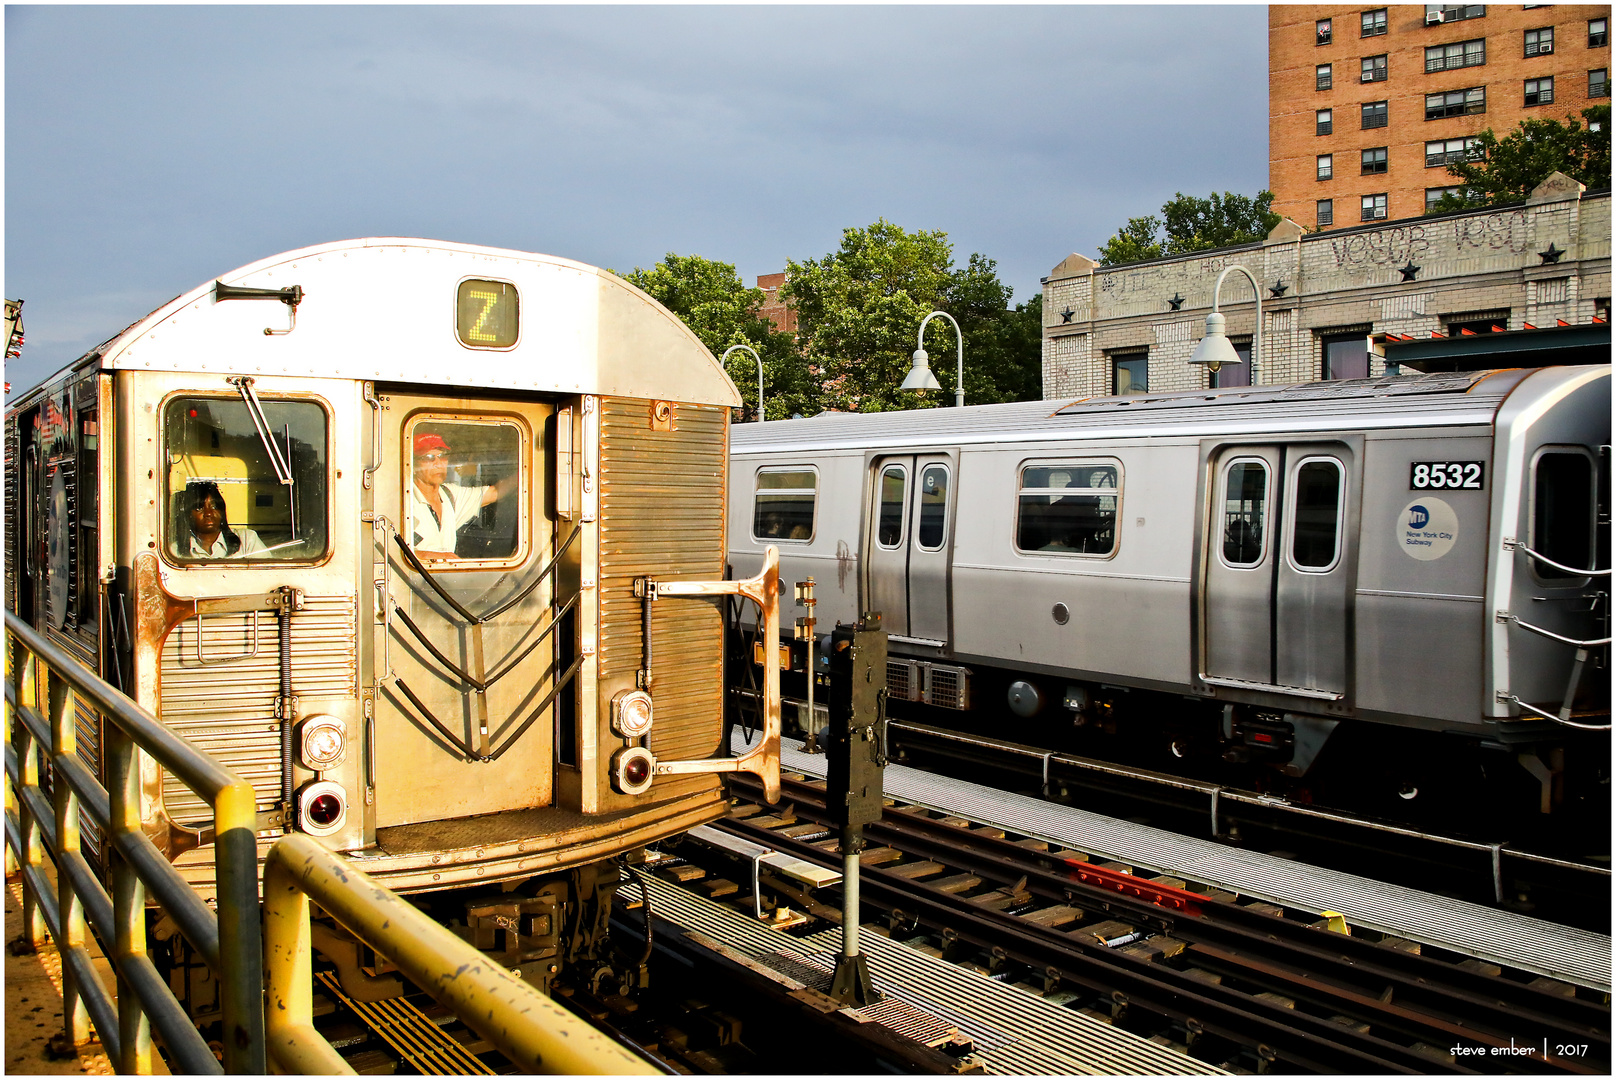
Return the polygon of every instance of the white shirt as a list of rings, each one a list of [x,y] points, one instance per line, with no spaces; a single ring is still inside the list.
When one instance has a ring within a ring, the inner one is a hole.
[[[412,549],[454,553],[458,531],[462,526],[480,513],[487,486],[444,483],[438,489],[440,501],[444,510],[444,519],[440,522],[430,504],[422,494],[418,485],[413,482],[409,485],[410,497],[410,541]]]
[[[197,536],[193,532],[189,539],[189,557],[222,559],[231,557],[243,557],[265,551],[266,547],[253,530],[245,528],[233,529],[242,543],[234,556],[229,555],[227,539],[222,530],[210,548],[204,550]]]

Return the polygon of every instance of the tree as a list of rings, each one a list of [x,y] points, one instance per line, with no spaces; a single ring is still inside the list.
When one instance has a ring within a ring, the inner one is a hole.
[[[1036,302],[1009,309],[1012,290],[997,279],[994,260],[973,253],[965,267],[956,269],[945,231],[907,231],[882,219],[867,228],[845,228],[839,249],[813,261],[789,261],[782,296],[796,306],[798,342],[818,384],[821,408],[849,411],[884,411],[951,404],[957,372],[957,345],[948,320],[936,319],[928,324],[925,345],[943,390],[916,394],[899,388],[910,366],[920,324],[931,311],[945,311],[958,322],[964,338],[967,401],[973,404],[1037,397],[1041,373],[1041,305]]]
[[[791,335],[775,331],[772,324],[758,314],[765,297],[761,289],[745,287],[733,266],[694,255],[683,256],[670,252],[649,271],[638,268],[622,277],[655,298],[685,322],[716,358],[732,345],[745,344],[755,349],[764,362],[766,416],[773,419],[787,418],[812,398],[812,387]],[[729,357],[725,368],[742,392],[742,419],[756,419],[757,364],[751,355],[740,349]]]
[[[1229,192],[1212,193],[1204,199],[1179,193],[1161,207],[1161,218],[1150,216],[1132,219],[1100,248],[1101,264],[1107,266],[1253,242],[1264,239],[1282,217],[1271,210],[1274,194],[1266,189],[1253,198]]]
[[[1459,193],[1450,193],[1426,211],[1433,213],[1522,202],[1547,177],[1558,170],[1592,189],[1609,188],[1611,175],[1610,105],[1597,105],[1581,110],[1582,122],[1568,114],[1563,122],[1551,119],[1527,119],[1500,140],[1489,128],[1478,135],[1469,160],[1448,163],[1447,171],[1458,182]]]

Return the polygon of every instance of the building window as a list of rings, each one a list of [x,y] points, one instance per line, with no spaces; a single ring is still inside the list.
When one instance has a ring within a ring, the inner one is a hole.
[[[1425,205],[1427,213],[1431,211],[1448,195],[1459,196],[1462,190],[1461,186],[1449,186],[1443,187],[1427,188],[1425,192]]]
[[[1316,169],[1316,179],[1320,181],[1330,180],[1333,176],[1333,155],[1327,154],[1317,156]]]
[[[1485,39],[1474,40],[1427,47],[1425,51],[1425,71],[1429,73],[1484,65],[1486,61]]]
[[[1317,224],[1319,228],[1333,226],[1333,199],[1317,200]]]
[[[1323,19],[1316,22],[1316,45],[1322,46],[1331,44],[1332,40],[1332,19]]]
[[[1251,372],[1250,368],[1251,344],[1249,340],[1242,342],[1231,339],[1230,343],[1239,358],[1240,364],[1222,366],[1219,371],[1210,373],[1209,384],[1210,388],[1221,388],[1244,387],[1251,385]]]
[[[1387,193],[1380,193],[1361,197],[1361,221],[1381,220],[1387,218]]]
[[[1386,127],[1388,122],[1388,106],[1386,101],[1366,103],[1361,105],[1361,129],[1368,129]]]
[[[1542,28],[1524,31],[1524,56],[1529,57],[1552,54],[1554,50],[1554,32],[1552,28]]]
[[[1316,90],[1323,91],[1332,89],[1333,82],[1332,65],[1328,64],[1316,66]]]
[[[1113,360],[1113,393],[1117,395],[1135,395],[1148,393],[1148,354],[1144,353],[1117,355]]]
[[[1479,159],[1479,140],[1473,136],[1453,139],[1428,141],[1425,145],[1425,164],[1427,168],[1444,167],[1450,164]]]
[[[1608,42],[1608,20],[1604,18],[1588,20],[1588,47],[1592,48],[1606,46]]]
[[[1381,55],[1362,58],[1360,83],[1369,83],[1387,80],[1387,55]]]
[[[1610,93],[1608,81],[1608,69],[1596,69],[1588,72],[1588,98],[1609,97]]]
[[[1332,335],[1321,339],[1323,359],[1323,378],[1329,380],[1369,378],[1369,361],[1368,336],[1366,332]]]
[[[1428,25],[1449,23],[1482,17],[1486,14],[1485,5],[1438,5],[1426,4],[1426,21]]]
[[[1554,98],[1553,87],[1553,76],[1524,81],[1525,92],[1524,103],[1527,107],[1553,103]]]
[[[1426,120],[1431,120],[1466,115],[1480,114],[1486,112],[1485,87],[1474,87],[1426,95],[1425,104]]]
[[[1361,150],[1361,175],[1382,174],[1387,171],[1387,147],[1381,147]]]
[[[1333,129],[1333,110],[1325,109],[1316,111],[1316,134],[1321,136],[1331,134]]]
[[[1387,10],[1383,8],[1361,13],[1361,37],[1384,35],[1387,31]]]

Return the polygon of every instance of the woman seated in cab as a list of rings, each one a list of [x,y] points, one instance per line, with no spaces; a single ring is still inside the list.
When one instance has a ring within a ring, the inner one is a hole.
[[[225,501],[217,485],[214,481],[193,480],[187,483],[183,505],[187,508],[183,523],[188,524],[188,535],[182,531],[181,549],[179,553],[182,557],[215,559],[245,557],[266,551],[265,546],[253,530],[245,528],[236,531],[228,524]]]

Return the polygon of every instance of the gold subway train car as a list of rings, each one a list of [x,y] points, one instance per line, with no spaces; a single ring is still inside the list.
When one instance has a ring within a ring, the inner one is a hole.
[[[745,584],[723,581],[729,415],[740,395],[708,349],[667,309],[608,271],[555,257],[421,239],[375,238],[325,244],[266,258],[183,293],[7,406],[6,601],[14,613],[254,786],[260,856],[288,830],[313,835],[378,881],[407,895],[540,985],[606,971],[606,917],[622,857],[726,813],[723,774],[745,770],[778,790],[778,703],[768,704],[765,742],[743,758],[729,755],[721,680],[725,608],[746,598],[776,623],[774,566]],[[141,816],[148,835],[204,897],[215,887],[210,806],[148,759],[141,762]],[[328,927],[315,940],[353,990],[380,977],[352,942]],[[102,719],[80,703],[76,747],[87,768],[101,776]],[[175,936],[174,983],[204,971]],[[86,831],[85,856],[105,870],[103,839]]]

